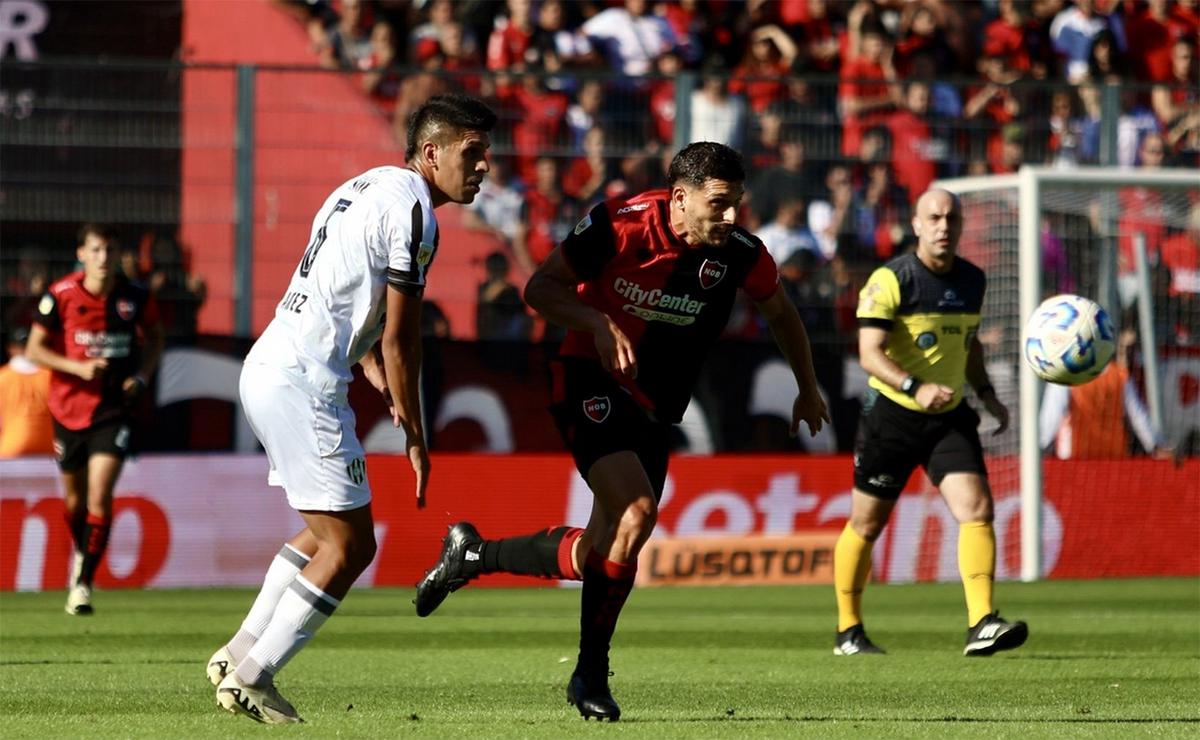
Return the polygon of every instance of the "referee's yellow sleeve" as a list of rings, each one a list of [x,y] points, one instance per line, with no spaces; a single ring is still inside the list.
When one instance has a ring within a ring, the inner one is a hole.
[[[900,302],[900,287],[895,273],[889,267],[880,267],[874,271],[860,292],[856,315],[858,319],[874,319],[894,322]]]

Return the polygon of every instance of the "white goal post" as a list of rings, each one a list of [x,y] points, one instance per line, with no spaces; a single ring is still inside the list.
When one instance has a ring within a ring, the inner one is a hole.
[[[1110,223],[1116,223],[1120,209],[1116,193],[1124,188],[1144,188],[1193,198],[1200,189],[1200,174],[1193,170],[1163,170],[1084,167],[1065,169],[1025,165],[1017,174],[947,179],[933,184],[965,197],[975,194],[982,198],[996,197],[1012,203],[1016,211],[1016,270],[1017,292],[1015,328],[1021,331],[1016,355],[1019,359],[1024,344],[1024,323],[1043,299],[1042,233],[1044,213],[1050,190],[1077,197],[1081,203],[1107,213]],[[1017,413],[1020,505],[1020,579],[1033,582],[1045,575],[1042,547],[1043,475],[1038,423],[1041,407],[1042,383],[1023,360],[1016,360],[1018,407]],[[1156,382],[1149,282],[1144,238],[1139,234],[1134,238],[1138,277],[1137,294],[1147,366],[1148,385]],[[1112,312],[1109,297],[1116,295],[1116,232],[1099,235],[1096,299]],[[964,203],[965,223],[971,223],[973,216],[971,203]],[[1153,389],[1150,394],[1153,415],[1159,417]]]

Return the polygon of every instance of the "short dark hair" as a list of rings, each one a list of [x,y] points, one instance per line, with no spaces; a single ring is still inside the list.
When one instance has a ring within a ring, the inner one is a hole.
[[[109,241],[116,241],[116,231],[111,225],[93,222],[86,222],[78,229],[76,246],[82,246],[89,235],[95,235]]]
[[[419,141],[433,139],[443,142],[448,135],[467,131],[490,132],[497,122],[497,115],[486,103],[474,97],[457,94],[444,94],[431,97],[413,113],[408,122],[406,158],[410,160],[415,156]]]
[[[744,165],[740,154],[728,146],[713,142],[696,142],[686,146],[674,156],[668,168],[668,183],[671,187],[680,182],[699,188],[710,178],[730,182],[744,182],[746,178]]]

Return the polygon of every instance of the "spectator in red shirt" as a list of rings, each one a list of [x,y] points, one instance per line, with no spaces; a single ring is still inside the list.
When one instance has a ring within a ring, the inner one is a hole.
[[[897,77],[892,61],[893,50],[887,40],[886,32],[882,26],[874,23],[863,23],[860,16],[858,26],[851,24],[850,58],[841,67],[838,94],[843,126],[842,155],[850,157],[857,157],[864,131],[871,126],[885,119],[886,115],[899,101],[900,91],[894,83]],[[860,3],[851,11],[851,15],[868,4]]]
[[[507,15],[497,18],[495,28],[489,38],[487,48],[487,69],[495,71],[517,70],[524,69],[526,64],[525,53],[530,46],[534,30],[532,19],[532,0],[506,0]]]
[[[1146,0],[1146,9],[1128,21],[1128,34],[1131,58],[1134,63],[1134,71],[1138,80],[1146,82],[1160,82],[1168,80],[1171,75],[1171,58],[1173,41],[1186,35],[1186,27],[1168,13],[1167,0]]]
[[[598,125],[593,127],[584,134],[582,144],[583,156],[574,158],[568,166],[562,178],[562,188],[565,193],[583,203],[590,204],[604,198],[604,188],[612,177],[612,158],[606,155],[605,145],[606,131]]]
[[[935,144],[930,127],[926,120],[929,111],[930,93],[929,85],[924,82],[909,82],[905,87],[904,105],[890,115],[886,123],[892,137],[891,163],[897,182],[907,190],[910,201],[915,202],[919,196],[925,192],[936,177]]]
[[[565,237],[584,214],[578,201],[564,193],[561,187],[559,165],[556,159],[550,156],[540,156],[536,158],[534,186],[526,193],[525,217],[512,246],[519,266],[530,275]]]
[[[1200,108],[1200,82],[1197,78],[1195,67],[1195,46],[1189,40],[1181,39],[1173,44],[1171,51],[1171,75],[1160,84],[1155,86],[1151,93],[1151,101],[1153,109],[1165,128],[1169,129],[1175,126],[1180,120]]]
[[[1177,23],[1183,30],[1182,37],[1195,39],[1200,32],[1200,11],[1198,7],[1200,3],[1196,0],[1176,0],[1175,4],[1170,13],[1171,19]]]
[[[999,17],[988,23],[983,32],[982,50],[985,55],[1002,57],[1009,68],[1026,75],[1045,78],[1044,60],[1037,57],[1036,53],[1041,47],[1038,28],[1036,21],[1026,16],[1021,3],[1016,0],[998,0]],[[1040,75],[1036,74],[1034,66],[1041,62],[1042,70]]]
[[[510,92],[501,98],[513,112],[512,141],[516,156],[516,167],[518,175],[525,183],[532,186],[535,180],[535,160],[542,154],[562,145],[566,133],[565,116],[570,99],[563,93],[546,89],[544,76],[532,74],[522,75],[518,85],[513,86]]]
[[[791,70],[791,65],[797,54],[797,46],[782,29],[772,24],[754,29],[750,34],[749,45],[744,59],[733,71],[729,88],[731,93],[745,96],[754,114],[761,114],[771,103],[787,99],[786,79]]]
[[[676,112],[675,93],[675,77],[682,69],[682,61],[675,51],[668,51],[657,58],[655,62],[657,78],[649,85],[649,104],[651,119],[651,137],[664,145],[671,145],[675,137]]]
[[[89,223],[81,228],[75,255],[84,268],[54,283],[40,302],[26,349],[28,359],[52,370],[49,403],[54,422],[55,449],[64,484],[66,519],[75,543],[75,562],[66,608],[68,615],[92,614],[91,594],[94,576],[106,550],[113,511],[113,491],[126,456],[131,452],[132,405],[147,387],[162,353],[163,337],[155,300],[144,286],[129,282],[119,270],[119,247],[110,228]]]

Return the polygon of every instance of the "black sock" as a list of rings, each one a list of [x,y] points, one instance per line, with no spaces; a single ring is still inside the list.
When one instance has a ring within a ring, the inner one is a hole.
[[[479,549],[478,573],[493,573],[498,572],[547,578],[577,578],[570,560],[570,549],[583,531],[577,528],[559,526],[528,535],[483,542]]]
[[[110,529],[110,520],[88,514],[83,537],[84,545],[83,549],[84,557],[79,582],[91,586],[97,568],[106,550],[108,542]]]
[[[632,589],[637,568],[637,562],[619,564],[608,560],[592,550],[588,555],[584,568],[581,604],[581,625],[580,648],[576,672],[607,672],[609,647],[619,615]]]

